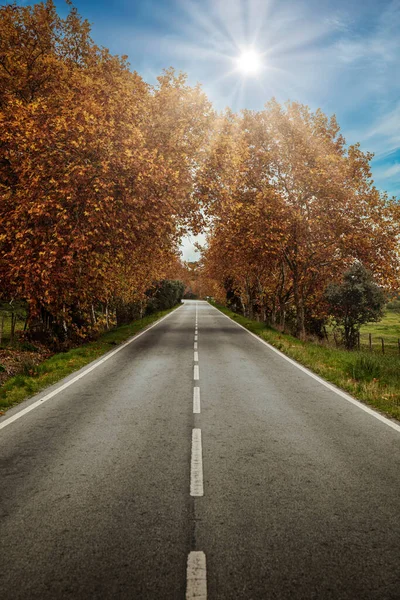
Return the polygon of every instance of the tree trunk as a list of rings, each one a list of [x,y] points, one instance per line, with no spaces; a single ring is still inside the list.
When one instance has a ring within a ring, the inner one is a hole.
[[[30,309],[29,304],[26,309],[26,314],[24,322],[24,330],[23,328],[24,334],[25,334],[28,328],[30,317]]]
[[[4,328],[5,315],[3,314],[1,315],[0,324],[0,346],[1,348],[3,334]]]
[[[96,316],[93,303],[91,305],[91,322],[93,328],[96,324]]]
[[[68,332],[67,325],[65,317],[66,309],[65,304],[63,304],[63,312],[62,325],[65,338],[66,340],[68,336]]]
[[[15,313],[12,313],[11,316],[11,325],[10,340],[11,344],[14,340],[15,334],[16,316]]]
[[[278,309],[277,308],[277,298],[275,297],[273,297],[272,304],[271,308],[269,321],[270,325],[274,327],[276,326]]]
[[[286,323],[286,311],[284,307],[281,312],[280,322],[280,326],[283,332],[285,331]]]
[[[108,306],[108,302],[107,302],[105,310],[106,322],[106,327],[108,331],[110,329],[109,324],[109,315]]]
[[[299,288],[297,277],[294,274],[293,283],[293,287],[294,299],[296,310],[296,335],[299,339],[304,340],[306,335],[305,326],[305,321],[304,302],[302,294]]]
[[[263,304],[262,309],[262,318],[264,323],[266,323],[267,319],[267,308],[265,304]]]
[[[279,305],[279,316],[280,314],[279,324],[283,332],[285,330],[286,322],[286,303],[282,300],[280,300]]]

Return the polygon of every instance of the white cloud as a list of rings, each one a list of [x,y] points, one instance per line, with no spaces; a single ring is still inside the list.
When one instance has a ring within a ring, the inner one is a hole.
[[[398,173],[400,176],[400,163],[396,163],[384,171],[384,176],[390,178],[396,176]]]
[[[205,240],[205,235],[201,234],[196,236],[193,235],[184,237],[181,244],[180,249],[182,256],[183,260],[192,262],[193,261],[197,261],[200,257],[200,253],[194,245],[195,243],[199,243],[201,245],[205,244],[206,238]]]
[[[383,158],[391,154],[400,148],[400,101],[395,108],[381,115],[378,115],[373,123],[367,128],[357,133],[352,131],[352,137],[358,136],[358,140],[365,146],[375,153],[376,158]]]

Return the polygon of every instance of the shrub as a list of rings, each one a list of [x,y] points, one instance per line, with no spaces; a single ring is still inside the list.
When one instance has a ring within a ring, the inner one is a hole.
[[[157,283],[154,289],[148,292],[149,297],[146,310],[146,314],[151,314],[155,312],[167,309],[172,308],[181,301],[183,296],[185,287],[182,281],[176,280],[164,280]]]
[[[387,303],[386,308],[387,308],[396,312],[399,312],[400,314],[400,299],[395,299]]]
[[[343,282],[340,284],[332,284],[328,286],[325,293],[325,297],[330,307],[330,312],[335,318],[336,322],[343,332],[346,348],[350,350],[356,347],[360,326],[365,323],[380,320],[383,314],[383,309],[385,300],[383,290],[374,282],[372,273],[365,268],[361,263],[355,263],[343,276]]]

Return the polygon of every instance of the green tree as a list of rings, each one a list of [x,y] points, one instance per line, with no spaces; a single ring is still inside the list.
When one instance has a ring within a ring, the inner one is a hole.
[[[164,280],[157,283],[154,288],[148,291],[147,293],[149,297],[147,304],[146,312],[150,314],[154,312],[171,308],[180,303],[184,294],[185,286],[183,282],[178,280]]]
[[[343,274],[343,282],[340,284],[331,284],[327,287],[325,295],[330,307],[330,313],[334,316],[336,321],[342,330],[344,335],[345,344],[347,349],[354,349],[356,345],[360,326],[365,323],[373,321],[379,321],[383,314],[383,310],[385,299],[383,291],[375,282],[371,272],[364,267],[361,263],[357,262],[347,271]]]

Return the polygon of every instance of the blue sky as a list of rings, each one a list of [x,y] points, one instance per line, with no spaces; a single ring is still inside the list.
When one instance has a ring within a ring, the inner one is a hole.
[[[171,66],[186,72],[191,83],[200,82],[216,108],[221,109],[228,105],[236,111],[242,108],[259,109],[273,96],[282,102],[288,99],[300,101],[314,109],[319,107],[327,114],[335,113],[348,143],[360,142],[363,149],[374,152],[373,175],[378,188],[400,198],[400,0],[126,0],[75,0],[75,6],[93,25],[92,34],[96,43],[107,47],[115,54],[128,54],[132,69],[138,71],[146,81],[153,82],[162,69]],[[235,70],[234,61],[241,49],[250,46],[262,53],[264,67],[259,77],[244,77]],[[66,4],[61,0],[55,0],[60,13],[66,13]],[[24,0],[17,4],[33,4]]]

